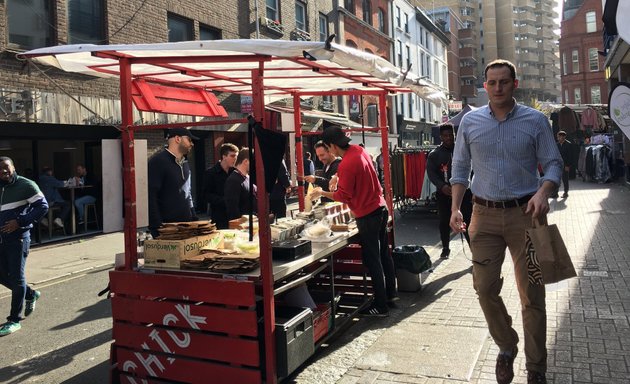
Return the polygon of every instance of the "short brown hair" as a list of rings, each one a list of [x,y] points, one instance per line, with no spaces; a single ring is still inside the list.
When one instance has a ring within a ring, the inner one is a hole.
[[[237,159],[235,165],[239,165],[240,164],[245,160],[247,159],[248,161],[249,157],[250,151],[248,147],[242,147],[238,153]]]
[[[221,145],[220,150],[220,154],[221,158],[228,155],[231,151],[232,152],[238,153],[239,151],[238,147],[235,145],[231,143],[225,143]]]
[[[498,59],[489,63],[485,68],[484,72],[484,76],[487,80],[487,74],[488,70],[492,68],[503,67],[507,67],[510,71],[512,79],[516,80],[517,73],[516,75],[516,69],[515,65],[511,62],[507,60],[502,59]]]

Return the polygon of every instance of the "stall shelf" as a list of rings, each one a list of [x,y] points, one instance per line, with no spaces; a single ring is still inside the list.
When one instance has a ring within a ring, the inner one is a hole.
[[[247,119],[226,119],[227,115],[212,92],[227,93],[253,97],[253,120],[265,128],[264,112],[267,102],[293,97],[296,137],[301,137],[300,97],[331,95],[372,95],[379,99],[379,127],[368,128],[381,133],[383,147],[387,147],[387,97],[399,93],[414,92],[423,98],[438,103],[444,103],[444,94],[420,78],[400,70],[382,58],[331,42],[333,36],[325,42],[307,42],[268,40],[229,40],[127,45],[72,45],[43,48],[19,54],[25,59],[52,66],[68,72],[120,79],[121,122],[120,126],[123,155],[125,261],[123,267],[110,273],[112,300],[113,334],[110,383],[208,383],[274,383],[278,382],[275,337],[275,296],[300,280],[327,288],[334,296],[337,282],[341,291],[364,298],[368,284],[360,260],[360,248],[346,238],[304,259],[280,265],[272,261],[267,198],[258,198],[260,265],[258,276],[209,276],[181,271],[152,271],[138,267],[136,240],[137,225],[134,150],[134,132],[141,130],[247,123]],[[202,117],[185,123],[135,125],[136,117],[144,111]],[[385,198],[392,213],[392,197],[388,154],[385,150]],[[265,175],[260,143],[255,140],[256,175]],[[258,177],[258,196],[266,196],[265,177]],[[296,147],[298,173],[302,168],[301,144]]]

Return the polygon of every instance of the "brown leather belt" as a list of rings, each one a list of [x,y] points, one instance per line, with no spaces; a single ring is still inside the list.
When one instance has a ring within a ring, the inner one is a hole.
[[[529,200],[534,196],[532,195],[528,195],[517,199],[502,201],[492,201],[486,200],[476,196],[473,196],[473,202],[490,208],[498,208],[502,209],[511,208],[522,206],[527,204]]]

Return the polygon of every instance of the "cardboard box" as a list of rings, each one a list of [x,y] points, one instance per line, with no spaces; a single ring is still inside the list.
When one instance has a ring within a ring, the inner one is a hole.
[[[220,232],[214,232],[208,235],[201,236],[180,240],[145,240],[144,245],[145,267],[154,268],[180,268],[180,260],[191,256],[195,256],[201,253],[201,248],[206,247],[223,248],[223,234]]]

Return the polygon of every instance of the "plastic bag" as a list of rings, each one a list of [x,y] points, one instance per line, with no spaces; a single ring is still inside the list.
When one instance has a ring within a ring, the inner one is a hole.
[[[432,264],[430,257],[423,247],[416,245],[405,245],[401,246],[395,247],[392,254],[394,263],[397,269],[403,269],[415,274],[421,273],[431,268]]]

